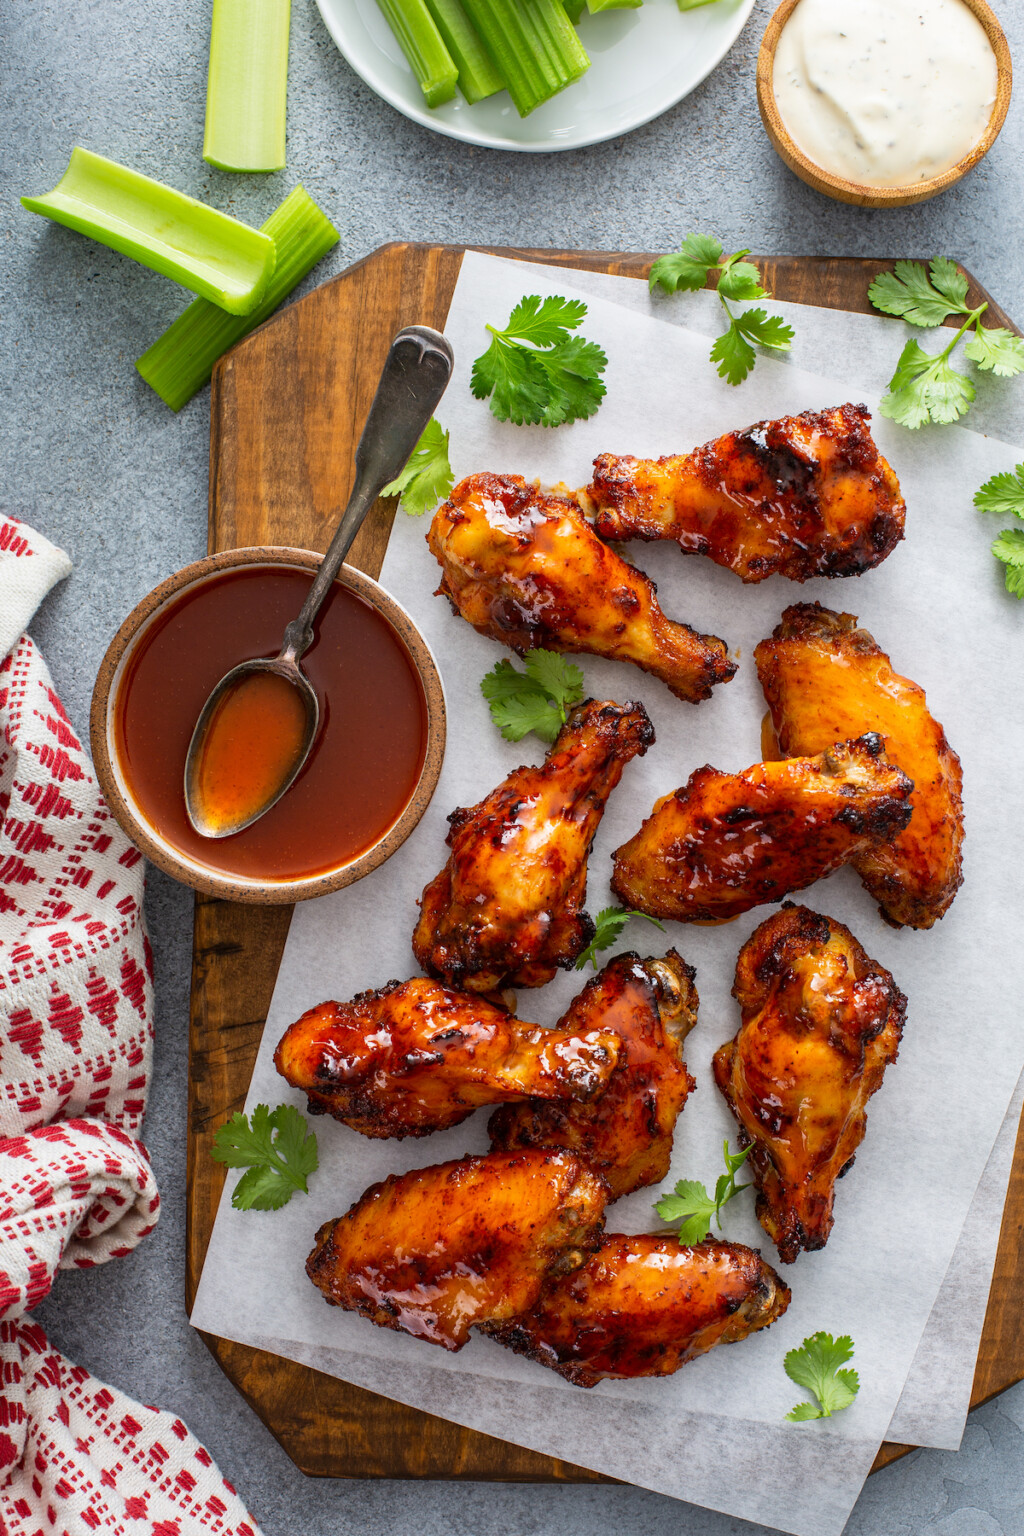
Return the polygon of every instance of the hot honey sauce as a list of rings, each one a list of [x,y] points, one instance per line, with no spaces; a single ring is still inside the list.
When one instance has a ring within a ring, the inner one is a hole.
[[[284,628],[299,610],[312,579],[307,571],[285,567],[255,566],[223,573],[183,593],[143,634],[122,676],[114,707],[117,754],[129,792],[146,820],[168,844],[199,863],[228,874],[275,881],[311,877],[345,864],[378,842],[399,817],[416,789],[427,748],[427,710],[422,685],[406,648],[383,616],[350,590],[336,583],[317,621],[315,641],[301,663],[319,698],[321,725],[308,762],[282,799],[252,826],[219,840],[200,836],[187,819],[183,785],[185,760],[194,727],[209,693],[224,674],[242,660],[276,656]],[[203,764],[204,779],[227,821],[244,801],[257,804],[268,781],[280,782],[296,752],[302,725],[302,704],[294,688],[272,674],[259,672],[227,696],[215,722]]]

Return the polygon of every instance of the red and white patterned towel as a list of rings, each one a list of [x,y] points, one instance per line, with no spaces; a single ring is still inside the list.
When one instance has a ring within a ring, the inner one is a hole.
[[[22,523],[0,517],[0,1320],[0,1536],[101,1531],[126,1536],[259,1536],[245,1509],[206,1451],[174,1416],[138,1405],[62,1357],[24,1314],[49,1293],[58,1267],[87,1268],[128,1253],[156,1224],[160,1200],[140,1133],[150,1077],[153,1003],[150,952],[142,921],[143,862],[107,810],[85,753],[53,689],[47,667],[24,629],[42,598],[71,569],[68,557]]]

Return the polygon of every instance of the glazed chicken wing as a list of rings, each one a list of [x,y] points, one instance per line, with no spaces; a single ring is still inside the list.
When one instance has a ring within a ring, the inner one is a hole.
[[[961,851],[964,833],[961,765],[941,726],[929,712],[923,689],[895,672],[888,657],[866,631],[857,629],[855,616],[833,612],[815,603],[788,607],[772,637],[754,649],[758,673],[769,707],[778,747],[786,755],[818,752],[831,742],[860,732],[877,732],[884,737],[887,756],[914,780],[913,813],[908,826],[889,842],[860,853],[853,862],[863,882],[891,925],[929,928],[947,911],[961,883]]]
[[[676,1120],[695,1084],[683,1061],[683,1041],[697,1019],[698,999],[693,971],[673,949],[662,960],[626,953],[613,959],[571,1004],[558,1027],[583,1034],[591,1029],[613,1030],[621,1042],[617,1066],[600,1095],[587,1102],[542,1102],[538,1099],[500,1106],[488,1122],[493,1147],[504,1150],[529,1146],[564,1147],[578,1154],[607,1181],[613,1200],[640,1187],[660,1182],[668,1174]]]
[[[467,990],[486,992],[508,986],[538,987],[552,980],[558,967],[569,968],[594,935],[593,923],[584,908],[588,855],[609,795],[619,782],[626,763],[654,741],[654,730],[642,705],[587,702],[573,710],[542,765],[518,767],[477,806],[452,812],[447,842],[452,851],[446,866],[424,890],[412,948],[423,970]]]
[[[578,1387],[592,1387],[601,1380],[670,1375],[694,1358],[722,1343],[736,1342],[774,1322],[787,1309],[792,1293],[778,1275],[755,1251],[738,1244],[708,1240],[692,1247],[681,1247],[674,1233],[627,1236],[609,1234],[586,1264],[569,1275],[548,1283],[532,1312],[508,1322],[487,1325],[483,1330],[516,1352],[553,1369]]]
[[[448,596],[455,610],[480,632],[522,654],[532,648],[590,654],[631,662],[661,679],[680,698],[694,703],[709,697],[714,684],[730,680],[736,670],[723,641],[667,619],[657,603],[653,582],[598,539],[573,498],[541,490],[520,477],[481,473],[463,479],[434,516],[427,543],[444,571],[438,594]]]
[[[585,495],[594,508],[596,532],[606,539],[676,540],[684,552],[702,554],[739,574],[744,582],[759,582],[775,572],[794,580],[855,575],[879,565],[904,536],[905,506],[895,474],[875,446],[868,424],[870,415],[864,406],[849,405],[763,422],[715,440],[687,455],[650,460],[601,454],[594,462],[594,478]]]
[[[880,1088],[887,1065],[896,1059],[907,1002],[886,969],[871,959],[844,924],[789,903],[757,929],[740,952],[733,991],[743,1010],[737,1037],[716,1051],[713,1066],[716,1081],[739,1123],[741,1144],[754,1146],[748,1161],[758,1190],[756,1214],[787,1264],[801,1251],[822,1249],[832,1229],[835,1181],[848,1170],[865,1133],[867,1100]]]
[[[275,1066],[289,1084],[307,1093],[311,1113],[327,1113],[365,1135],[377,1138],[421,1136],[459,1124],[480,1106],[525,1097],[571,1101],[587,1099],[607,1086],[620,1052],[620,1040],[612,1027],[548,1029],[520,1021],[482,998],[458,993],[422,977],[358,995],[350,1003],[326,1002],[310,1010],[288,1028],[275,1051]]]
[[[505,1320],[534,1306],[546,1277],[576,1269],[599,1243],[606,1190],[600,1180],[570,1153],[523,1152],[467,1158],[397,1175],[370,1187],[345,1215],[321,1226],[306,1267],[308,1275],[329,1303],[359,1313],[379,1326],[400,1330],[455,1352],[464,1346],[474,1325]]]
[[[701,922],[729,920],[758,905],[772,902],[831,873],[842,864],[892,838],[909,821],[911,781],[886,759],[881,738],[871,734],[834,745],[817,756],[756,764],[736,775],[705,766],[695,771],[685,786],[659,800],[637,834],[614,853],[612,888],[624,905],[660,918]]]

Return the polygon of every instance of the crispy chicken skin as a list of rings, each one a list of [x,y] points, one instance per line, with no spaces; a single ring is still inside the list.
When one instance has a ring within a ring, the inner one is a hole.
[[[881,1086],[886,1067],[897,1058],[907,1001],[886,969],[871,959],[844,924],[788,903],[756,930],[739,954],[733,992],[742,1009],[742,1022],[735,1038],[715,1052],[714,1076],[740,1126],[740,1142],[754,1147],[748,1161],[757,1189],[757,1215],[785,1263],[794,1261],[800,1250],[822,1249],[832,1229],[835,1182],[851,1166],[866,1129],[866,1102]]]
[[[659,800],[637,834],[614,853],[613,890],[625,906],[661,918],[702,922],[727,920],[808,885],[898,833],[910,819],[911,780],[886,759],[881,737],[869,734],[833,746],[816,756],[756,764],[736,775],[705,766],[695,771],[685,786]]]
[[[360,994],[349,1003],[326,1002],[307,1012],[287,1029],[275,1052],[275,1066],[289,1084],[307,1093],[311,1113],[327,1113],[370,1138],[398,1138],[424,1135],[459,1124],[480,1106],[525,1097],[573,1101],[586,1099],[606,1087],[620,1053],[620,1038],[611,1026],[580,1030],[572,1027],[550,1030],[521,1021],[482,998],[458,993],[423,977]]]
[[[573,710],[542,765],[518,767],[478,805],[452,812],[447,842],[452,851],[448,863],[424,891],[412,947],[423,970],[466,990],[486,992],[508,986],[533,988],[551,981],[558,967],[570,968],[594,934],[593,922],[584,909],[588,856],[608,798],[629,760],[644,753],[655,738],[652,724],[641,704],[602,703],[590,700]]]
[[[683,1060],[683,1041],[697,1021],[698,997],[693,981],[694,972],[673,949],[662,958],[642,959],[632,952],[614,958],[571,1004],[558,1027],[578,1033],[596,1029],[614,1031],[621,1043],[617,1065],[601,1094],[586,1102],[542,1102],[536,1098],[520,1103],[502,1105],[492,1116],[488,1125],[493,1147],[503,1150],[531,1146],[564,1147],[578,1154],[607,1181],[613,1200],[643,1186],[658,1183],[668,1174],[676,1120],[695,1084]]]
[[[722,1343],[733,1343],[774,1322],[788,1307],[792,1292],[757,1252],[738,1244],[708,1240],[692,1247],[682,1247],[673,1233],[632,1236],[609,1234],[586,1264],[566,1277],[548,1283],[532,1312],[508,1322],[486,1325],[484,1330],[512,1350],[554,1370],[576,1386],[591,1387],[602,1380],[670,1375],[694,1358]]]
[[[601,1180],[570,1153],[524,1152],[466,1158],[393,1176],[370,1187],[345,1215],[321,1226],[306,1271],[329,1303],[359,1313],[377,1325],[405,1332],[453,1351],[463,1348],[474,1325],[502,1321],[534,1306],[546,1277],[576,1269],[600,1241],[606,1192]]]
[[[884,736],[887,756],[914,781],[910,824],[889,842],[859,854],[853,862],[867,890],[879,904],[883,916],[891,925],[929,928],[948,910],[962,881],[961,852],[964,834],[961,765],[941,726],[928,711],[925,693],[917,684],[895,672],[888,657],[852,615],[834,612],[816,603],[788,607],[773,635],[755,648],[755,658],[780,753],[801,755],[820,751],[830,743],[867,730]]]
[[[605,454],[594,460],[594,478],[585,495],[595,510],[595,529],[603,539],[676,540],[684,552],[702,554],[737,573],[744,582],[758,582],[776,572],[800,583],[812,577],[853,576],[881,564],[904,536],[905,506],[896,476],[873,442],[866,407],[846,405],[763,422],[717,439],[688,454],[651,460]]]
[[[531,648],[596,655],[633,663],[662,680],[679,698],[695,703],[710,696],[713,685],[727,681],[736,673],[723,641],[667,619],[658,604],[653,582],[597,538],[573,497],[542,491],[519,476],[479,473],[462,480],[436,513],[426,539],[444,574],[438,590],[475,629],[522,655]]]

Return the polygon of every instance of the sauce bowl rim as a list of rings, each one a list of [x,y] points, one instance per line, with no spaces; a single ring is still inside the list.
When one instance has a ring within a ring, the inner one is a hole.
[[[283,905],[329,893],[354,883],[386,861],[410,835],[428,806],[438,782],[446,745],[447,709],[440,671],[430,646],[405,608],[376,580],[352,566],[344,565],[336,580],[374,608],[388,624],[405,649],[423,692],[427,716],[425,753],[419,776],[400,814],[375,843],[347,862],[313,875],[278,879],[220,871],[181,852],[153,826],[128,788],[115,746],[114,719],[119,683],[135,649],[160,613],[185,592],[223,571],[263,566],[289,567],[315,571],[323,558],[319,553],[297,547],[267,545],[217,552],[184,566],[153,588],[126,616],[108,646],[99,667],[90,709],[90,733],[93,762],[102,793],[113,817],[152,864],[193,889],[223,899],[265,905]]]
[[[879,187],[838,176],[811,159],[793,140],[776,105],[773,84],[775,53],[781,32],[801,0],[782,0],[766,25],[758,55],[756,69],[756,95],[763,126],[774,149],[793,174],[820,193],[847,204],[873,208],[887,208],[907,206],[926,201],[952,186],[984,158],[1002,129],[1012,93],[1012,59],[1005,32],[987,0],[961,0],[983,26],[997,62],[997,87],[992,112],[983,135],[967,154],[941,174],[920,182],[889,187]]]

